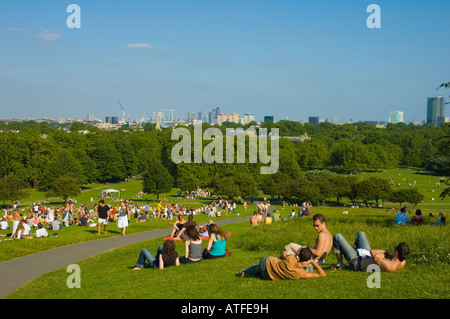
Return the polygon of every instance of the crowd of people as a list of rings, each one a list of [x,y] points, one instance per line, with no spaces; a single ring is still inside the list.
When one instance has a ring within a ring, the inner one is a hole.
[[[154,268],[163,269],[172,266],[178,266],[181,264],[193,264],[202,262],[203,260],[223,258],[232,255],[226,247],[227,239],[231,234],[225,232],[212,221],[203,225],[198,225],[193,219],[193,215],[189,215],[188,220],[185,221],[183,215],[179,215],[177,222],[174,223],[172,234],[164,239],[164,244],[159,246],[155,256],[146,248],[142,249],[133,270],[142,270],[147,262],[150,268]],[[180,257],[176,251],[175,246],[175,240],[183,240],[185,253]],[[205,240],[207,244],[205,249],[204,246]]]
[[[55,231],[71,226],[97,227],[97,235],[101,235],[102,227],[105,235],[108,230],[108,223],[115,222],[124,237],[132,215],[136,222],[145,222],[150,219],[159,220],[175,220],[171,233],[158,248],[155,256],[146,248],[142,249],[133,270],[142,270],[148,262],[149,267],[162,269],[183,264],[199,263],[204,260],[221,258],[232,255],[226,247],[227,239],[231,234],[225,232],[211,220],[207,224],[199,225],[194,221],[194,216],[203,214],[212,217],[219,217],[223,215],[236,214],[236,203],[219,198],[196,209],[183,207],[178,202],[157,203],[155,207],[146,203],[140,205],[123,200],[119,203],[110,206],[102,199],[90,209],[87,205],[76,205],[73,201],[57,207],[34,203],[26,214],[20,214],[18,209],[5,210],[0,222],[0,229],[11,229],[11,233],[1,235],[2,237],[17,238],[49,237],[47,229]],[[336,270],[344,267],[343,258],[345,258],[350,268],[356,271],[366,271],[370,265],[377,265],[381,270],[389,272],[404,268],[409,254],[409,246],[403,242],[394,247],[393,252],[379,249],[372,249],[365,232],[357,232],[353,246],[341,233],[333,235],[327,230],[325,217],[321,214],[316,214],[312,217],[314,229],[319,233],[313,246],[292,242],[285,245],[284,249],[278,257],[272,256],[261,258],[258,263],[240,271],[236,276],[243,277],[257,277],[268,280],[295,279],[322,277],[327,276],[321,267],[330,252],[335,253],[338,263],[331,269]],[[262,223],[268,224],[289,218],[281,218],[280,210],[275,210],[268,199],[255,204],[257,209],[250,218],[251,225],[256,226]],[[416,225],[425,224],[420,208],[410,220],[406,214],[406,209],[402,208],[396,216],[396,224],[403,225],[410,223]],[[311,204],[305,201],[297,212],[293,208],[288,217],[309,217]],[[184,241],[184,254],[178,255],[175,248],[175,241]],[[441,212],[436,224],[445,225],[445,218]],[[35,229],[35,234],[31,234],[31,229]],[[243,207],[248,209],[245,201]]]

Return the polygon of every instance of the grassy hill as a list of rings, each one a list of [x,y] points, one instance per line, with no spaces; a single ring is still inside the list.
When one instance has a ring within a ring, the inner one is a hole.
[[[155,253],[158,246],[162,243],[162,239],[155,239],[119,248],[86,260],[79,262],[82,277],[80,289],[68,289],[66,283],[68,275],[65,268],[49,273],[26,285],[8,297],[13,298],[88,298],[183,299],[301,299],[305,298],[344,299],[366,298],[371,299],[385,298],[392,299],[449,298],[450,271],[448,267],[450,260],[450,237],[446,227],[428,225],[434,220],[427,220],[424,226],[395,226],[394,215],[383,210],[362,208],[348,210],[349,214],[342,214],[342,208],[313,207],[312,214],[323,213],[327,219],[327,226],[332,234],[342,233],[351,244],[357,231],[365,231],[372,248],[392,250],[401,240],[409,244],[411,251],[405,269],[392,273],[381,273],[381,288],[367,288],[368,273],[356,272],[346,269],[331,272],[330,267],[336,263],[335,255],[328,256],[323,267],[327,274],[325,278],[270,282],[254,278],[238,278],[234,276],[237,272],[258,262],[260,258],[271,255],[278,257],[286,243],[293,242],[313,246],[317,235],[313,227],[311,217],[297,217],[271,224],[252,227],[246,222],[224,225],[223,229],[232,233],[227,242],[227,246],[233,253],[231,257],[217,260],[205,260],[199,264],[182,265],[161,270],[147,268],[140,271],[132,271],[140,251],[144,247]],[[184,254],[183,242],[177,242],[177,251],[180,255]]]

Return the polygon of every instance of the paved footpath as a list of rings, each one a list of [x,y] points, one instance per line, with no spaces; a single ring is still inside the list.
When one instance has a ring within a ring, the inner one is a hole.
[[[124,237],[120,236],[83,242],[60,247],[0,263],[0,298],[3,299],[22,286],[40,276],[58,269],[65,268],[69,265],[119,247],[156,238],[166,236],[171,232],[172,228],[167,228],[127,235]],[[249,221],[249,216],[244,217],[214,221],[218,225],[222,225],[245,221]]]

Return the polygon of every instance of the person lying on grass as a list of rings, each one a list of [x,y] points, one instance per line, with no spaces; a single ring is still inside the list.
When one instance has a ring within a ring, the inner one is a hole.
[[[410,252],[410,250],[407,244],[403,242],[399,243],[394,249],[394,254],[384,250],[375,249],[371,249],[365,233],[359,231],[356,235],[355,242],[353,247],[349,244],[342,234],[336,234],[333,238],[333,251],[336,255],[338,262],[334,269],[344,268],[342,256],[344,256],[352,269],[356,271],[366,271],[370,265],[378,265],[382,271],[391,272],[404,268],[406,263],[406,259]]]
[[[316,262],[311,259],[313,255],[309,247],[301,247],[296,254],[289,255],[284,259],[279,259],[273,256],[261,258],[259,263],[241,271],[235,276],[240,277],[257,277],[266,280],[281,280],[290,279],[294,280],[319,277],[324,277],[327,275],[320,266]],[[318,273],[308,272],[306,268],[312,264]]]
[[[151,268],[156,268],[163,269],[173,265],[179,266],[179,260],[177,252],[175,250],[175,245],[173,240],[168,240],[164,242],[164,244],[159,246],[157,251],[156,258],[146,249],[142,249],[135,267],[134,266],[133,270],[140,270],[144,268],[145,262],[147,260]]]

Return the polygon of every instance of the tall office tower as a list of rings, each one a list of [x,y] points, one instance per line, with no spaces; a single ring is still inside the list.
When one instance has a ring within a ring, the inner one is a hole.
[[[404,122],[403,119],[404,112],[402,111],[397,111],[395,110],[390,112],[389,123],[395,124]]]
[[[331,119],[331,122],[335,124],[338,122],[338,116],[337,115],[333,115]]]
[[[197,114],[197,120],[201,120],[200,121],[202,120],[202,113],[200,110]]]
[[[264,116],[264,122],[270,121],[274,122],[274,116]]]
[[[308,123],[309,122],[311,124],[319,125],[319,117],[309,117]]]
[[[214,114],[212,111],[208,113],[208,123],[210,124],[214,124],[215,122]]]
[[[227,114],[222,113],[218,113],[220,114],[217,114],[217,122],[215,122],[219,125],[223,124],[222,123],[227,121]]]
[[[236,113],[232,113],[228,114],[228,121],[231,122],[238,123],[239,121],[239,115]]]
[[[189,123],[193,122],[193,121],[195,118],[195,113],[193,112],[188,112],[188,121]]]
[[[431,123],[435,126],[439,126],[445,122],[445,98],[443,97],[437,96],[439,97],[429,97],[427,100],[427,123]]]
[[[255,119],[254,115],[250,113],[245,113],[247,114],[244,114],[243,120],[243,124],[245,125],[251,123],[253,121],[255,121]]]

